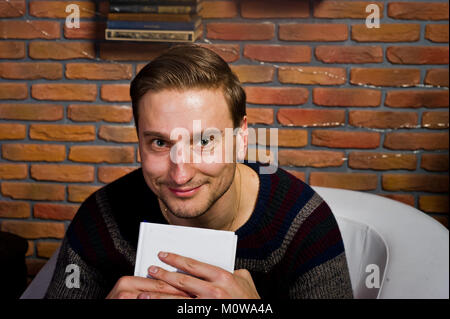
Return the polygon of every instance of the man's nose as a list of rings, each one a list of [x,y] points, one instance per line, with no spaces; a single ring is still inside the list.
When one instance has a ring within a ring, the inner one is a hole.
[[[173,156],[171,156],[171,162],[170,167],[169,174],[173,182],[178,185],[182,185],[187,183],[193,178],[194,174],[194,169],[192,166],[191,160],[190,147],[181,143],[180,143],[173,147],[175,147]]]

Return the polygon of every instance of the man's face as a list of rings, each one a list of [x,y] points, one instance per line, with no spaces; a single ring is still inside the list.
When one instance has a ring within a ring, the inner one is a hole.
[[[201,151],[216,154],[221,148],[223,160],[225,151],[224,133],[226,128],[233,128],[233,124],[228,106],[221,89],[190,89],[188,90],[165,90],[155,93],[148,93],[143,96],[139,104],[139,147],[144,178],[151,189],[176,217],[183,218],[195,218],[206,212],[224,194],[228,191],[233,181],[236,164],[219,160],[209,163],[194,161],[194,154],[201,155]],[[201,121],[201,130],[215,128],[222,132],[222,139],[212,138],[197,138],[192,134],[198,132],[194,121]],[[171,133],[179,129],[189,132],[189,140],[178,137],[170,139]]]

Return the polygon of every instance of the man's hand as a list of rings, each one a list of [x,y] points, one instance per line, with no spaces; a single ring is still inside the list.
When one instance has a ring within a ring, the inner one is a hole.
[[[152,294],[155,292],[159,294],[169,295],[173,298],[189,298],[189,295],[182,291],[177,289],[170,285],[160,280],[140,277],[128,276],[124,276],[119,279],[111,291],[105,299],[131,299],[142,298],[142,293],[147,292]]]
[[[168,284],[178,290],[188,293],[191,297],[211,299],[228,299],[232,298],[245,299],[259,299],[260,297],[257,291],[250,273],[244,269],[236,270],[233,274],[219,267],[200,262],[196,260],[171,253],[165,253],[161,252],[158,256],[163,262],[172,266],[188,274],[167,271],[157,266],[150,266],[149,273],[152,277]],[[139,298],[160,299],[180,297],[171,294],[154,292],[144,293],[139,296]]]

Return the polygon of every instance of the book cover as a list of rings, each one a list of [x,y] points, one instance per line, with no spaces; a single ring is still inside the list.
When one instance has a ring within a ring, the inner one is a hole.
[[[144,4],[146,5],[134,4],[110,4],[109,12],[124,13],[153,13],[176,14],[180,14],[197,13],[201,11],[202,7],[202,3],[201,2],[196,5],[150,5]]]
[[[195,31],[185,31],[148,30],[114,29],[105,29],[105,39],[108,40],[133,41],[166,42],[193,42],[197,40],[202,34],[203,29],[201,24]]]
[[[112,20],[107,22],[107,29],[133,29],[156,30],[185,30],[192,31],[196,29],[201,23],[201,18],[195,19],[197,20],[186,22],[180,22],[158,21],[132,21]]]
[[[150,223],[142,222],[140,226],[134,275],[142,277],[148,277],[148,268],[153,264],[169,271],[180,271],[175,268],[162,262],[157,255],[161,251],[177,254],[219,267],[232,273],[234,272],[235,261],[237,242],[237,237],[234,232],[191,227]]]
[[[199,18],[199,15],[195,14],[171,14],[149,13],[108,13],[108,20],[131,21],[189,21],[193,21]]]

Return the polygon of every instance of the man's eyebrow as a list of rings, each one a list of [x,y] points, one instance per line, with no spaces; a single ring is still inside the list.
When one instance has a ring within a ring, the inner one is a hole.
[[[154,131],[144,131],[143,133],[144,137],[151,136],[151,137],[155,137],[163,139],[170,140],[170,135],[165,134],[160,132]],[[225,131],[212,128],[208,128],[201,131],[201,135],[208,134],[219,131],[220,134],[223,135]]]
[[[170,136],[163,133],[162,133],[155,131],[144,131],[143,133],[144,137],[150,136],[155,137],[157,137],[163,139],[170,139]]]

